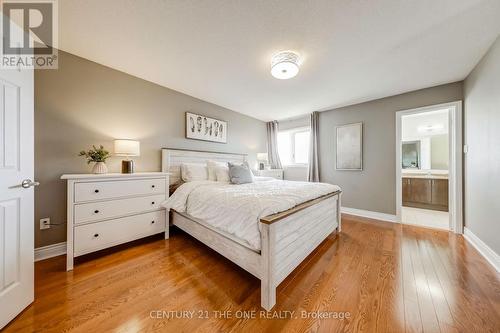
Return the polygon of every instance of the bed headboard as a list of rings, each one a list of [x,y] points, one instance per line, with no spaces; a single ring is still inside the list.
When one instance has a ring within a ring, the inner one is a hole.
[[[175,184],[179,183],[181,179],[180,170],[180,165],[185,162],[192,163],[204,163],[208,160],[213,160],[219,162],[223,162],[242,163],[247,161],[247,154],[243,154],[219,152],[200,151],[183,149],[162,148],[162,172],[170,172],[170,184]]]

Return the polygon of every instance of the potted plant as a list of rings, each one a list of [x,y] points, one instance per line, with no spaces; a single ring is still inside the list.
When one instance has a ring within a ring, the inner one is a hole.
[[[110,157],[110,153],[101,145],[97,148],[94,144],[92,149],[87,150],[89,151],[82,150],[78,156],[82,156],[86,157],[88,164],[95,163],[92,170],[92,173],[97,174],[103,174],[108,172],[107,166],[106,166],[105,162],[108,157]]]

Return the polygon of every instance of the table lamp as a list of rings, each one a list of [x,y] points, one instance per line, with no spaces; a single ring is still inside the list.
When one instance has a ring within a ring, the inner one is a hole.
[[[140,156],[140,142],[135,140],[122,139],[118,139],[114,141],[114,152],[116,156],[124,156],[128,159],[122,161],[122,173],[134,173],[134,161],[128,158],[136,156]]]
[[[257,153],[257,159],[259,162],[259,170],[264,170],[266,162],[268,161],[268,154],[267,152],[265,153]]]

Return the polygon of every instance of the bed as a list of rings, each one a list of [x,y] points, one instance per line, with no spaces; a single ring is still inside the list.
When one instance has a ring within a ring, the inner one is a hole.
[[[255,221],[255,228],[247,239],[242,235],[224,231],[207,218],[206,220],[190,215],[188,210],[170,207],[171,223],[241,267],[261,280],[261,307],[270,311],[276,303],[276,288],[331,232],[341,232],[341,219],[340,214],[341,192],[339,188],[331,185],[298,184],[277,180],[262,180],[262,183],[248,184],[248,190],[254,190],[259,196],[271,198],[276,193],[276,199],[280,201],[285,192],[298,193],[307,200],[294,205],[294,195],[283,196],[283,201],[290,200],[282,206],[288,209],[279,209],[271,214],[257,217]],[[223,162],[244,163],[248,155],[163,148],[162,153],[162,172],[170,172],[170,183],[175,189],[181,182],[180,167],[182,163],[204,163],[208,160]],[[244,185],[214,184],[206,181],[179,187],[172,197],[181,198],[181,192],[186,192],[186,207],[189,193],[198,193],[198,201],[202,201],[201,192],[206,196],[215,193],[210,201],[217,205],[217,193],[222,193],[227,189],[228,196],[237,197],[246,191]],[[243,207],[244,201],[240,201],[238,207]],[[279,188],[286,188],[280,192]]]

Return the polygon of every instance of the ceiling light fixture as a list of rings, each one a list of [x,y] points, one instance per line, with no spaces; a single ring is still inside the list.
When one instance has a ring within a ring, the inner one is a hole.
[[[436,125],[431,125],[419,126],[417,130],[420,132],[432,132],[440,130],[441,130],[445,127],[441,124],[434,124]]]
[[[299,65],[300,59],[299,54],[292,51],[282,51],[277,53],[272,56],[271,65],[271,73],[275,78],[280,79],[289,79],[294,77],[298,74],[299,70]]]

